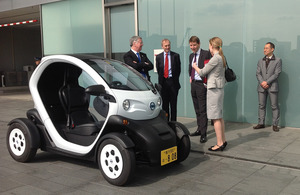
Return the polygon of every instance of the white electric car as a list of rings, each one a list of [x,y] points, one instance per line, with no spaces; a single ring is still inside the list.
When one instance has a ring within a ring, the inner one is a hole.
[[[186,159],[190,152],[189,130],[182,124],[178,122],[168,122],[165,112],[161,108],[161,98],[156,88],[136,71],[129,66],[119,61],[86,55],[54,55],[44,57],[32,75],[29,84],[30,91],[34,102],[35,107],[27,111],[27,118],[17,118],[10,121],[7,134],[7,147],[10,154],[17,162],[28,162],[34,158],[38,149],[97,162],[104,177],[109,183],[116,185],[124,185],[129,182],[134,174],[135,166],[139,163],[162,166],[174,162],[180,162]]]

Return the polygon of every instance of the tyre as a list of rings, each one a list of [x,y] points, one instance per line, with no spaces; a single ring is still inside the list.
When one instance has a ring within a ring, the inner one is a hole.
[[[177,147],[177,154],[178,152],[177,157],[178,155],[177,160],[178,163],[183,161],[189,156],[190,150],[190,139],[188,135],[184,135],[179,141]]]
[[[120,186],[124,185],[130,181],[130,180],[133,176],[135,168],[135,157],[133,149],[127,149],[122,146],[119,142],[113,139],[105,139],[101,144],[98,151],[98,162],[99,168],[102,174],[106,180],[110,183],[114,185]]]
[[[189,155],[191,146],[190,141],[189,132],[187,128],[182,124],[178,122],[172,121],[171,121],[167,124],[173,129],[176,134],[177,138],[177,161],[178,163],[184,161]]]
[[[19,162],[27,162],[32,160],[35,156],[37,151],[37,147],[32,147],[33,136],[31,132],[28,127],[25,123],[19,123],[15,122],[10,125],[8,129],[6,141],[7,141],[7,147],[9,152],[13,159]]]

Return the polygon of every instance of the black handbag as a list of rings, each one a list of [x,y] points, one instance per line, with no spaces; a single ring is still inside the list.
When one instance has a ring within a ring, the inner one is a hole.
[[[231,82],[235,80],[236,80],[236,75],[232,69],[230,68],[229,67],[226,59],[226,65],[225,74],[225,78],[227,82]]]

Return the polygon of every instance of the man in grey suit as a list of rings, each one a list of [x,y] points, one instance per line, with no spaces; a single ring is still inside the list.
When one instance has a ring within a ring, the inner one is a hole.
[[[257,66],[256,76],[258,81],[258,87],[257,87],[259,103],[258,113],[259,117],[258,124],[252,128],[256,129],[260,129],[265,127],[264,123],[265,123],[266,105],[268,94],[270,97],[271,105],[272,109],[273,121],[273,131],[278,132],[279,130],[278,125],[280,113],[278,103],[278,95],[279,89],[278,78],[281,72],[282,68],[282,60],[274,55],[273,53],[275,49],[275,45],[271,42],[265,43],[264,52],[265,57],[259,60]]]

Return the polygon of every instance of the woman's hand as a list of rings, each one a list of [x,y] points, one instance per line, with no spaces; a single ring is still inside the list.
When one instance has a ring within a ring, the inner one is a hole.
[[[200,69],[198,67],[196,62],[192,64],[194,65],[192,66],[195,70],[198,74]]]

